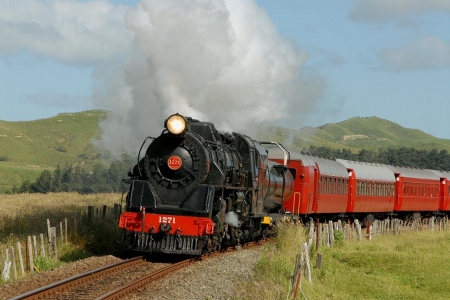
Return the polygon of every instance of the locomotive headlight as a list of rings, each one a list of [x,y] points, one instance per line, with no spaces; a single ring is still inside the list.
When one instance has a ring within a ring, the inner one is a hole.
[[[180,115],[176,114],[171,116],[166,120],[166,124],[165,126],[168,131],[173,134],[176,135],[182,134],[186,129],[186,119]]]

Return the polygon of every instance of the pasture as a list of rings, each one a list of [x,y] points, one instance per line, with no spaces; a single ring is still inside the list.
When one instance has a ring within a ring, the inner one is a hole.
[[[322,269],[316,269],[316,253],[314,245],[310,248],[310,255],[312,281],[308,282],[303,274],[296,299],[424,299],[448,299],[449,292],[450,262],[450,256],[447,251],[450,247],[450,230],[440,230],[436,228],[432,231],[428,229],[422,231],[412,230],[402,230],[399,235],[389,234],[377,236],[370,240],[346,240],[333,247],[321,246],[318,251],[323,253]],[[244,281],[240,286],[242,299],[292,299],[292,278],[296,257],[307,237],[305,228],[291,225],[284,227],[276,239],[266,245],[261,259],[256,268],[255,277]]]

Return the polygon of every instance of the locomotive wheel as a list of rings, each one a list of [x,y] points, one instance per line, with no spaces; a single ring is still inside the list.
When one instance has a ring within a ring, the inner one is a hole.
[[[214,244],[213,240],[210,238],[209,237],[207,244],[207,252],[209,253],[213,252],[215,247]]]

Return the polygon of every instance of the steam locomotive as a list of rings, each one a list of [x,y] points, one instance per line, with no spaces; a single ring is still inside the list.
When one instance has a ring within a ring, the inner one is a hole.
[[[126,199],[126,208],[119,218],[119,227],[124,229],[129,238],[130,248],[139,251],[199,255],[205,251],[212,251],[228,245],[238,245],[243,242],[257,239],[272,233],[272,223],[287,216],[284,212],[284,201],[292,196],[295,171],[286,166],[289,154],[279,143],[260,143],[243,134],[235,133],[220,133],[211,122],[203,122],[176,114],[166,119],[163,133],[151,142],[146,151],[145,155],[136,165],[130,173],[130,187]],[[276,147],[284,153],[282,164],[269,160],[264,144]]]
[[[125,212],[119,217],[119,227],[124,229],[124,236],[128,237],[130,249],[139,251],[199,255],[203,252],[262,238],[273,233],[273,224],[281,220],[297,221],[301,218],[311,217],[325,219],[360,219],[364,224],[377,218],[396,217],[402,219],[450,215],[450,172],[416,169],[386,165],[325,159],[287,150],[280,144],[273,142],[258,142],[245,135],[237,133],[220,133],[211,122],[202,122],[176,114],[165,120],[165,129],[148,147],[144,156],[130,173],[130,187],[127,195]]]

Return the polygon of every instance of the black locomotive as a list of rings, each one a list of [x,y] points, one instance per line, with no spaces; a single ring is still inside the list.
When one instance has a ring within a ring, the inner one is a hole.
[[[130,187],[127,195],[125,212],[120,216],[119,227],[124,229],[125,235],[129,237],[130,249],[141,251],[199,255],[204,251],[211,251],[229,245],[235,245],[260,238],[271,232],[271,225],[274,219],[285,217],[283,210],[283,201],[293,193],[293,171],[286,167],[289,154],[282,146],[276,143],[259,143],[245,135],[237,133],[223,133],[216,130],[213,123],[200,121],[176,114],[169,117],[165,122],[165,128],[160,136],[153,140],[130,174]],[[285,155],[284,164],[279,164],[268,160],[265,144],[280,147]]]

